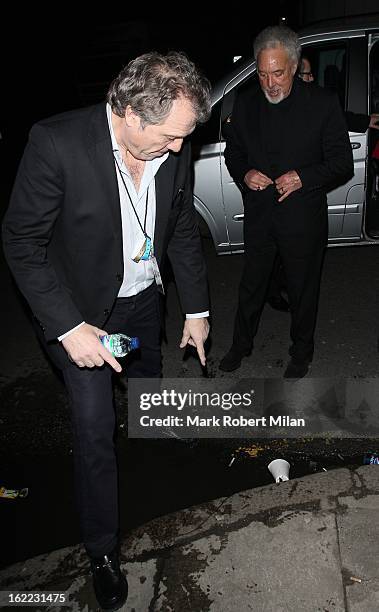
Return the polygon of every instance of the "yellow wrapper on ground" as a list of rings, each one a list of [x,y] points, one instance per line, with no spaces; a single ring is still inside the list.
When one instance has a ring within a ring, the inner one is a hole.
[[[20,490],[14,489],[8,489],[4,487],[0,487],[0,498],[9,499],[23,498],[27,496],[28,494],[28,488],[18,489]]]

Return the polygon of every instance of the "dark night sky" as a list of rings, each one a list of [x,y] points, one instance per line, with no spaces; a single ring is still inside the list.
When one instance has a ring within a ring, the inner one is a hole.
[[[246,20],[246,15],[219,17],[205,19],[192,9],[187,19],[178,15],[178,20],[161,17],[132,16],[130,12],[116,10],[90,11],[85,15],[59,13],[40,15],[34,11],[30,18],[26,15],[17,25],[17,36],[13,38],[12,47],[7,50],[6,81],[13,94],[13,103],[17,109],[37,118],[85,103],[85,96],[80,97],[82,84],[100,82],[109,82],[126,62],[143,52],[153,49],[163,52],[172,49],[185,51],[203,70],[213,82],[231,67],[233,54],[251,54],[253,38],[262,27],[278,22],[280,10],[285,0],[270,3],[270,10],[259,10],[259,18],[251,13]]]
[[[0,129],[4,140],[25,140],[31,123],[44,117],[103,99],[109,83],[129,60],[146,51],[155,50],[164,52],[170,49],[182,50],[187,53],[213,82],[232,68],[233,55],[251,56],[254,36],[265,26],[279,23],[280,17],[285,15],[289,26],[297,30],[301,16],[310,19],[332,16],[333,11],[340,15],[359,8],[353,0],[337,0],[333,3],[318,4],[310,0],[271,0],[265,3],[232,3],[222,12],[218,4],[204,4],[184,3],[149,13],[112,4],[78,3],[74,5],[66,4],[42,10],[35,2],[30,9],[14,4],[14,8],[7,6],[8,19],[2,21],[2,59],[3,109],[0,116]],[[377,0],[361,0],[366,5],[376,6]],[[211,17],[204,17],[205,9],[215,11]]]
[[[154,49],[163,52],[174,49],[186,52],[213,82],[232,68],[233,55],[251,55],[253,40],[258,31],[267,25],[278,23],[281,14],[286,11],[286,5],[291,4],[292,15],[296,14],[293,7],[297,4],[297,0],[272,0],[269,9],[251,10],[247,16],[242,8],[234,15],[216,16],[206,19],[192,7],[184,7],[188,12],[188,17],[184,17],[182,8],[181,14],[169,18],[167,10],[165,15],[147,17],[140,13],[119,10],[110,5],[102,10],[89,10],[87,14],[78,14],[67,7],[61,12],[40,12],[34,7],[30,15],[24,12],[19,16],[15,7],[13,18],[9,18],[9,29],[13,34],[7,48],[3,45],[2,57],[7,59],[3,63],[2,76],[8,96],[3,97],[3,110],[1,114],[1,129],[4,145],[9,143],[17,158],[22,150],[32,123],[47,116],[103,99],[108,85],[124,64],[141,53]],[[294,20],[290,15],[289,25],[296,27]]]

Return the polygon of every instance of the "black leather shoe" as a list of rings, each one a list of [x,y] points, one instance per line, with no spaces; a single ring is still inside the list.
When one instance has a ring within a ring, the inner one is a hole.
[[[104,610],[111,611],[115,611],[122,607],[127,600],[128,592],[128,584],[126,578],[121,572],[117,552],[113,552],[100,558],[91,559],[91,568],[93,579],[94,590],[100,607]]]
[[[285,378],[303,378],[308,373],[309,369],[309,362],[297,362],[291,359],[291,360],[288,364],[283,376]]]
[[[233,371],[239,368],[241,364],[242,358],[250,354],[250,351],[242,351],[237,349],[232,346],[228,353],[222,358],[219,365],[219,369],[228,372]]]
[[[267,298],[267,302],[273,309],[278,310],[284,312],[289,312],[289,304],[285,298],[283,296],[279,295],[280,296],[271,296]]]

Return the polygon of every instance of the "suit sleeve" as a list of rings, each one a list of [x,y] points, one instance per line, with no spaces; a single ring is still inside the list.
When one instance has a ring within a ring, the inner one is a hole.
[[[321,142],[323,159],[321,162],[302,168],[296,170],[302,182],[303,189],[311,191],[318,189],[323,189],[327,190],[346,181],[353,176],[354,170],[352,153],[345,120],[343,113],[336,95],[330,95],[322,127]]]
[[[182,163],[187,163],[186,181],[183,196],[183,203],[172,235],[168,244],[167,252],[174,274],[183,313],[191,314],[204,312],[209,310],[209,304],[207,274],[193,200],[192,181],[192,169],[191,150],[189,145],[184,154],[188,156]]]
[[[224,126],[224,132],[226,140],[226,145],[224,153],[225,162],[229,172],[235,182],[242,187],[245,186],[244,182],[244,178],[247,172],[251,169],[248,162],[248,153],[246,139],[246,123],[244,120],[244,102],[242,97],[237,95],[231,116]]]
[[[64,181],[60,171],[54,144],[47,128],[37,124],[31,130],[28,143],[19,167],[8,210],[3,220],[3,244],[5,256],[19,288],[25,297],[44,332],[47,340],[52,340],[82,322],[83,318],[73,302],[68,292],[61,284],[52,264],[48,259],[47,248],[52,236],[54,227],[60,212],[63,200]]]
[[[356,113],[349,111],[345,111],[345,117],[347,125],[349,131],[361,133],[365,133],[369,126],[370,120],[370,116],[365,114]]]

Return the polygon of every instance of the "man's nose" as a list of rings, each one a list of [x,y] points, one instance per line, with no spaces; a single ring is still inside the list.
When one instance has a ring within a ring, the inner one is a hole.
[[[267,80],[269,89],[270,88],[272,88],[275,83],[274,81],[274,77],[272,75],[268,75]]]
[[[178,138],[174,140],[170,142],[171,143],[167,145],[167,149],[172,151],[173,152],[179,152],[182,146],[183,142],[183,138]]]

